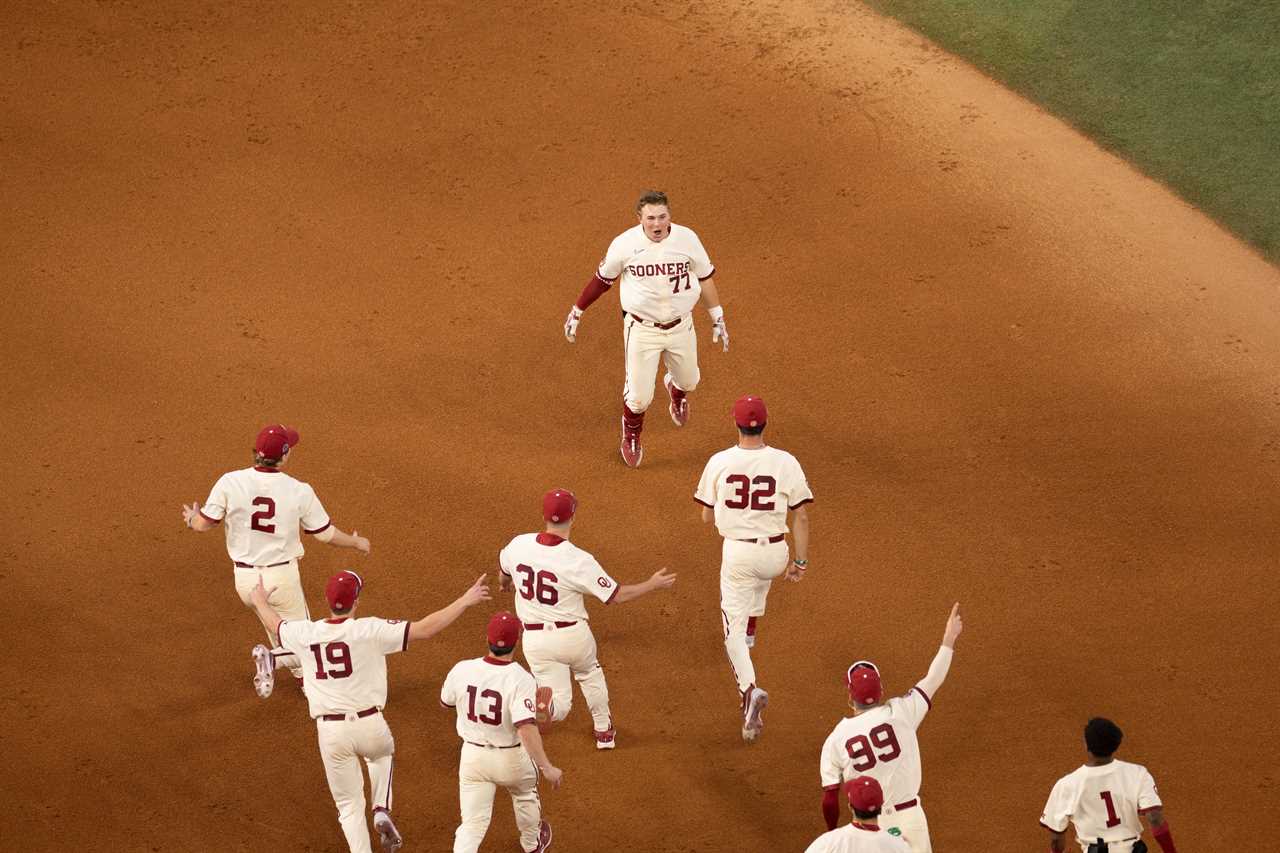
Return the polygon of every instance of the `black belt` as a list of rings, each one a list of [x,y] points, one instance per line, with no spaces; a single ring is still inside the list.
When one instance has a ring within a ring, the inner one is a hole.
[[[521,745],[519,743],[508,746],[496,746],[489,744],[482,744],[469,741],[464,741],[465,743],[482,748],[509,749],[515,748]]]
[[[336,714],[328,714],[320,716],[319,719],[326,721],[339,721],[346,720],[349,715],[342,713]],[[379,709],[375,707],[371,707],[356,713],[356,718],[364,718],[379,713]]]
[[[263,566],[257,566],[250,564],[237,561],[234,562],[235,567],[242,568],[269,568],[287,565],[293,561],[288,559],[287,561],[270,564]]]
[[[683,321],[684,317],[681,317],[666,323],[662,323],[642,318],[634,314],[629,314],[636,322],[661,330],[668,330],[677,326]],[[623,312],[625,314],[630,312]]]
[[[524,628],[527,630],[542,630],[546,627],[546,623],[525,623]],[[566,628],[577,624],[577,621],[572,621],[562,622],[558,621],[553,623],[556,628]]]
[[[768,538],[768,542],[772,544],[783,541],[785,538],[785,534],[778,534]],[[734,541],[737,541],[754,543],[758,542],[758,538],[753,538],[749,539],[738,539]]]

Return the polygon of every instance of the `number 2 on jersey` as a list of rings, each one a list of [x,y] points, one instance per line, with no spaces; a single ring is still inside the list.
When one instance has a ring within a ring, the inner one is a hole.
[[[773,511],[776,505],[772,499],[776,491],[776,479],[767,475],[758,475],[752,479],[738,473],[726,477],[726,483],[735,487],[735,492],[733,497],[725,501],[725,506],[730,509],[746,509],[749,505],[753,510],[764,511]],[[752,485],[760,487],[753,491]]]
[[[502,725],[502,697],[500,693],[491,689],[487,689],[477,694],[480,699],[488,699],[490,703],[488,711],[479,715],[476,714],[477,687],[470,684],[467,688],[469,699],[468,719],[473,722],[478,722],[494,726]]]
[[[846,751],[853,762],[851,767],[854,771],[861,772],[871,769],[878,763],[892,761],[901,755],[901,749],[892,726],[887,722],[871,729],[867,735],[858,735],[848,740],[845,745]],[[876,749],[885,750],[877,754]]]
[[[545,570],[536,571],[531,567],[520,563],[515,569],[521,576],[519,592],[527,600],[537,600],[540,604],[553,605],[558,603],[558,591],[554,584],[559,578],[553,573]]]
[[[274,500],[270,497],[261,496],[253,498],[252,505],[261,508],[251,516],[251,530],[267,533],[274,533],[277,527],[272,523],[266,523],[275,517],[276,507]]]

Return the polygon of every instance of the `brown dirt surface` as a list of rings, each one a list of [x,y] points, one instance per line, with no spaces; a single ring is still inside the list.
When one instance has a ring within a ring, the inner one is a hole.
[[[626,582],[668,565],[681,576],[674,592],[593,614],[621,735],[615,753],[595,752],[582,702],[547,742],[568,783],[544,797],[559,851],[799,851],[822,830],[817,750],[843,709],[841,671],[856,655],[876,657],[895,693],[925,672],[952,601],[962,600],[967,621],[953,670],[922,730],[924,797],[936,851],[1042,849],[1037,819],[1052,782],[1081,761],[1080,727],[1090,714],[1112,715],[1129,733],[1122,755],[1153,770],[1182,850],[1245,849],[1276,808],[1275,669],[1280,448],[1280,273],[1214,223],[1065,126],[894,23],[847,3],[759,0],[605,5],[591,2],[14,2],[0,8],[0,192],[5,422],[0,577],[6,585],[4,847],[27,850],[231,851],[344,849],[301,693],[285,685],[265,703],[251,693],[249,651],[260,631],[236,598],[220,535],[192,536],[178,514],[224,471],[243,466],[257,426],[281,418],[303,431],[292,473],[314,484],[338,525],[371,536],[364,613],[415,618],[452,600],[514,534],[536,528],[540,493],[563,484],[582,500],[575,539]],[[562,317],[642,188],[669,190],[676,220],[697,229],[717,265],[734,350],[713,352],[701,311],[704,379],[683,432],[653,409],[643,469],[624,470],[616,452],[622,364],[616,295],[588,311],[575,347],[561,339]],[[761,743],[743,746],[717,615],[718,540],[689,498],[706,457],[732,442],[729,402],[749,391],[769,400],[772,442],[798,455],[815,489],[813,567],[804,584],[775,586],[754,658],[773,699]],[[481,653],[485,612],[472,612],[441,637],[392,660],[388,718],[397,739],[396,812],[409,850],[448,850],[457,814],[457,737],[435,694],[451,663]],[[346,553],[312,543],[302,567],[313,609]],[[510,805],[500,796],[484,851],[514,849]]]

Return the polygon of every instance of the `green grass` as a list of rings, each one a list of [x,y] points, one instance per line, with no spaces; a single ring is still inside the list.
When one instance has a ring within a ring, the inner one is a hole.
[[[867,0],[874,8],[900,20],[1046,108],[1161,181],[1257,247],[1274,262],[1280,260],[1280,0],[890,0]]]

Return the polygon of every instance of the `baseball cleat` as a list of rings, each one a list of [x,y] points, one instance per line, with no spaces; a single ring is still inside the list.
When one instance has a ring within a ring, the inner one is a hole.
[[[744,723],[742,731],[743,740],[751,744],[759,737],[764,725],[762,715],[764,710],[768,703],[768,692],[753,686],[750,691],[744,716]]]
[[[403,841],[390,816],[386,811],[377,811],[374,815],[373,826],[379,834],[382,849],[388,853],[393,853],[401,848]]]
[[[614,749],[616,746],[616,730],[610,723],[610,727],[606,731],[592,730],[596,741],[596,748],[599,750]]]
[[[633,468],[639,467],[643,456],[643,447],[638,433],[624,430],[620,448],[622,459],[627,466]]]
[[[543,820],[540,825],[537,846],[531,851],[527,853],[543,853],[550,848],[552,837],[552,831],[549,822]]]
[[[274,666],[270,650],[262,644],[257,644],[253,649],[251,654],[255,664],[256,670],[253,680],[255,691],[260,698],[266,698],[270,696],[274,687]]]
[[[670,397],[669,412],[674,424],[678,427],[682,427],[687,423],[689,416],[689,400],[683,393],[677,398],[673,378],[668,373],[664,377],[664,385]]]
[[[537,687],[536,694],[535,721],[541,731],[551,724],[554,713],[553,692],[551,687]]]

